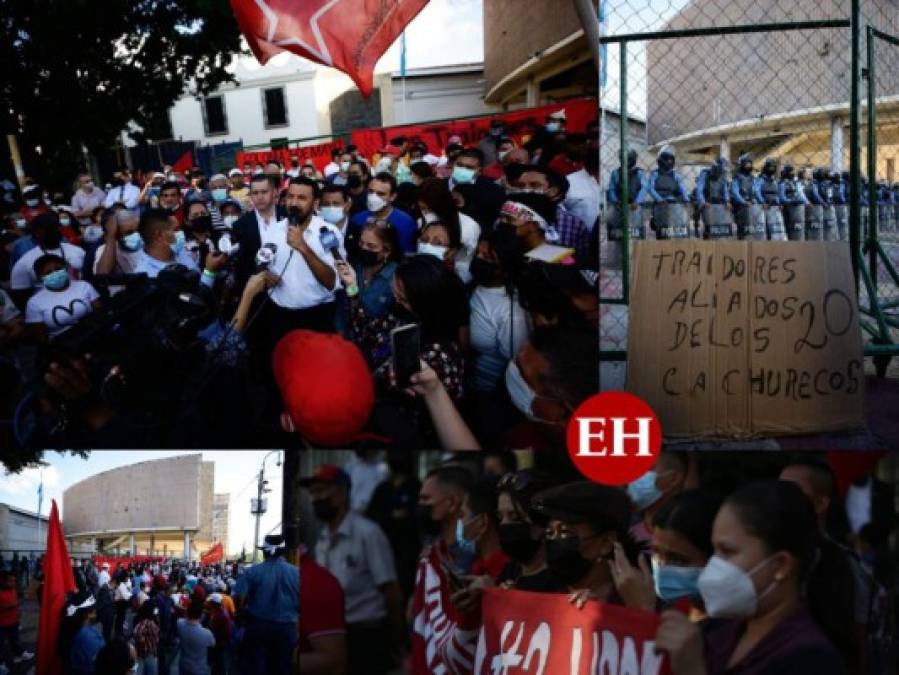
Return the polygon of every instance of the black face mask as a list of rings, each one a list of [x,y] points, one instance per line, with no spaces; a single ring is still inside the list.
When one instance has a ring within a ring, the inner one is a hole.
[[[373,267],[381,264],[380,253],[364,249],[360,249],[357,254],[357,259],[360,264],[365,267]]]
[[[470,273],[474,282],[478,285],[488,285],[495,282],[499,273],[499,267],[497,263],[475,256],[471,261],[470,266]]]
[[[546,539],[546,560],[548,568],[560,582],[568,586],[572,586],[589,572],[593,563],[582,556],[579,550],[581,539],[577,536],[571,536],[558,539]]]
[[[189,227],[195,231],[200,232],[209,232],[212,228],[212,220],[210,215],[203,215],[189,221]]]
[[[58,249],[62,240],[62,234],[57,230],[51,230],[43,233],[41,237],[38,240],[39,245],[45,250]]]
[[[314,500],[312,501],[314,515],[320,522],[329,522],[337,515],[337,509],[328,498]]]
[[[351,189],[358,189],[362,184],[362,180],[360,176],[356,175],[349,175],[347,182],[347,187]]]
[[[416,516],[419,528],[424,534],[431,536],[436,536],[440,534],[441,530],[441,523],[432,519],[432,513],[433,507],[429,505],[418,504],[416,510]]]
[[[541,542],[531,538],[531,524],[522,522],[520,523],[507,523],[498,525],[498,535],[501,548],[511,559],[523,564],[530,562],[534,557],[539,549]]]

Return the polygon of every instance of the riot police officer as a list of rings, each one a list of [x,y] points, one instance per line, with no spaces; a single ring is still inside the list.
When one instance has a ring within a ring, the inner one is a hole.
[[[648,193],[653,202],[652,224],[658,239],[689,238],[688,219],[685,205],[689,202],[689,197],[682,178],[675,170],[675,152],[671,146],[666,145],[661,149],[657,158],[657,168],[651,172],[648,184]]]
[[[729,205],[730,182],[727,174],[729,165],[728,160],[722,157],[716,160],[711,166],[702,170],[698,177],[694,192],[694,200],[700,213],[703,224],[703,239],[729,239],[734,237],[734,227]]]
[[[827,241],[833,241],[838,240],[838,234],[835,210],[835,189],[832,181],[830,172],[821,167],[818,185],[818,191],[823,203],[822,213],[823,239]]]
[[[749,153],[744,153],[738,159],[738,169],[731,186],[731,198],[734,205],[734,215],[739,239],[753,239],[762,240],[766,239],[766,231],[764,213],[761,205],[764,200],[760,192],[760,185],[753,173],[753,159]]]
[[[628,221],[629,237],[633,240],[646,238],[642,204],[646,201],[646,175],[643,169],[637,166],[637,151],[632,149],[627,154],[628,202]],[[622,190],[621,173],[624,168],[620,166],[612,171],[606,195],[609,212],[606,220],[610,245],[609,265],[616,266],[620,263],[622,251],[623,227],[621,215],[621,206],[625,200]]]
[[[789,240],[799,241],[804,240],[805,222],[805,206],[808,202],[805,194],[804,187],[794,172],[794,166],[787,164],[782,167],[779,185],[779,194],[784,213],[785,226]]]
[[[878,209],[878,229],[880,233],[892,232],[894,228],[893,224],[892,213],[893,200],[892,199],[892,192],[885,180],[878,180],[877,185]]]
[[[812,173],[812,179],[806,184],[805,191],[809,203],[806,207],[805,211],[806,219],[806,239],[811,240],[818,241],[822,240],[823,231],[824,202],[818,188],[823,175],[823,169],[817,168]]]
[[[781,207],[779,184],[777,178],[777,161],[772,158],[766,158],[758,181],[759,191],[762,197],[767,234],[769,240],[785,241],[787,239]]]
[[[834,208],[837,226],[838,238],[843,241],[848,240],[848,189],[849,176],[848,172],[842,172],[833,171],[831,174],[831,179],[834,186]]]

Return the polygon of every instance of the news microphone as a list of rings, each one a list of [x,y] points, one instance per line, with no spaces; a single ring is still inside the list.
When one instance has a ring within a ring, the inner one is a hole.
[[[274,261],[277,250],[277,245],[273,243],[265,243],[257,252],[255,260],[257,269],[257,271],[267,270],[273,261]]]
[[[321,226],[320,231],[320,242],[324,250],[329,251],[336,261],[344,261],[340,252],[338,238],[335,233],[325,226]]]
[[[294,226],[299,225],[301,220],[301,212],[299,208],[295,207],[290,207],[287,211],[288,224]]]

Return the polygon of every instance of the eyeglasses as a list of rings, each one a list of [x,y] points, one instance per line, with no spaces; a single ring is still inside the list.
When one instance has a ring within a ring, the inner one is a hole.
[[[378,227],[386,229],[390,229],[393,228],[393,224],[386,220],[373,218],[369,217],[365,222],[366,227]]]

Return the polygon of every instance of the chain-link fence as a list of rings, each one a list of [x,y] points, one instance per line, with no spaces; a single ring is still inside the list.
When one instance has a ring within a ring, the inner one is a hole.
[[[602,121],[602,165],[620,167],[604,178],[605,204],[601,244],[602,285],[601,348],[603,390],[624,387],[628,321],[637,319],[629,313],[629,252],[635,239],[691,238],[839,240],[849,242],[852,194],[850,168],[853,30],[858,30],[860,43],[858,68],[864,67],[866,25],[889,34],[896,33],[899,14],[894,0],[862,0],[857,28],[850,22],[851,2],[799,0],[608,0],[602,3],[605,63],[601,81]],[[877,50],[877,180],[895,182],[893,162],[899,134],[893,111],[899,116],[899,47],[884,43]],[[899,257],[899,188],[894,204],[885,205],[883,245],[887,256]],[[884,263],[875,270],[880,300],[899,299],[899,286]],[[637,152],[626,170],[620,166],[621,127],[605,123],[605,117],[629,119],[628,148]],[[870,344],[899,341],[899,336],[885,334],[877,320],[866,321],[867,354],[877,351]],[[862,216],[862,241],[867,224],[867,214]],[[866,92],[860,77],[859,101]]]

